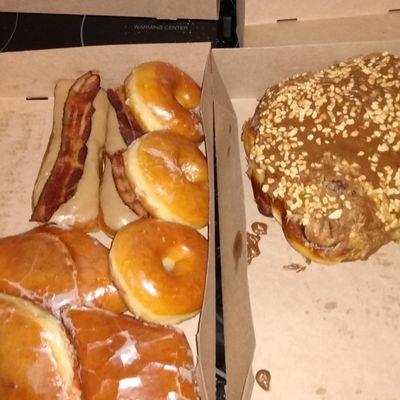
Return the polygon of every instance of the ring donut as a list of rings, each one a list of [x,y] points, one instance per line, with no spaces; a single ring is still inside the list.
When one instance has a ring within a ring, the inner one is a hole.
[[[167,324],[174,324],[192,317],[201,309],[203,298],[206,277],[208,246],[207,241],[202,235],[192,228],[179,224],[153,219],[142,219],[131,223],[120,230],[115,236],[110,253],[110,269],[116,285],[130,310],[136,315],[148,322]]]
[[[201,151],[191,142],[171,132],[160,131],[149,133],[136,140],[124,153],[124,160],[126,175],[130,185],[134,188],[140,202],[152,216],[168,221],[184,224],[199,229],[208,223],[208,201],[209,194],[207,160]]]
[[[162,62],[148,62],[138,65],[125,81],[125,90],[127,98],[127,103],[132,113],[144,131],[153,131],[167,129],[179,134],[196,143],[202,142],[204,136],[197,111],[200,101],[201,89],[187,74],[170,64]]]

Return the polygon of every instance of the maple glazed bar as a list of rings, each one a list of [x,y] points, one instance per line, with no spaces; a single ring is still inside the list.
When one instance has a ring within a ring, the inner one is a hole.
[[[326,264],[366,258],[386,243],[400,240],[400,56],[384,53],[364,56],[336,64],[317,73],[305,73],[295,76],[267,89],[256,109],[254,116],[244,124],[243,138],[253,190],[259,211],[266,216],[274,216],[282,225],[283,231],[289,243],[298,251],[308,258]]]

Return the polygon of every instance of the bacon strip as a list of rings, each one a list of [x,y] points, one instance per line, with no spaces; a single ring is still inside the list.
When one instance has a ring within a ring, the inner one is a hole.
[[[140,217],[147,217],[148,213],[137,198],[137,197],[126,176],[124,163],[123,156],[121,151],[118,151],[111,155],[107,154],[107,156],[110,160],[112,168],[112,173],[115,185],[119,195],[124,203]]]
[[[129,108],[125,103],[125,95],[123,87],[120,87],[114,90],[112,89],[107,89],[107,95],[110,102],[114,109],[115,109],[119,125],[120,133],[126,145],[129,146],[133,141],[142,136],[144,132],[132,114]]]
[[[75,194],[78,183],[82,175],[87,153],[87,148],[86,144],[91,132],[91,118],[94,110],[92,103],[100,89],[100,79],[99,75],[91,71],[89,71],[75,81],[70,90],[64,107],[63,124],[61,146],[55,163],[52,171],[44,187],[31,216],[32,221],[44,222],[48,221],[59,206],[67,201]]]

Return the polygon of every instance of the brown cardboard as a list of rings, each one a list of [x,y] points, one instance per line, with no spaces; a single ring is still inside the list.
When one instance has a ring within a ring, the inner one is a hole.
[[[258,213],[254,200],[250,183],[246,173],[246,161],[240,138],[242,123],[253,115],[257,101],[268,87],[296,73],[318,70],[339,60],[366,53],[385,50],[400,54],[400,40],[387,41],[337,43],[264,48],[228,49],[213,50],[213,75],[215,82],[215,135],[218,181],[225,343],[227,367],[227,398],[261,400],[363,399],[395,400],[399,398],[398,377],[400,373],[400,298],[398,292],[400,273],[397,265],[400,259],[400,245],[392,243],[385,246],[367,260],[324,267],[313,262],[302,272],[297,273],[282,267],[294,262],[306,265],[305,260],[288,245],[277,222]],[[262,237],[260,243],[261,255],[247,267],[245,246],[234,256],[239,237],[244,238],[254,220],[268,223],[268,235]],[[271,374],[271,391],[265,392],[254,381],[253,375],[260,369],[268,369]],[[255,349],[252,340],[255,335]]]
[[[201,103],[201,110],[206,138],[210,178],[210,193],[214,193],[213,170],[213,119],[211,82],[209,60],[210,44],[206,43],[192,44],[103,46],[0,54],[0,69],[2,78],[0,84],[0,236],[4,236],[19,233],[31,228],[36,225],[30,222],[32,188],[52,129],[53,93],[55,82],[62,78],[75,78],[90,69],[98,70],[101,76],[103,89],[120,85],[136,64],[152,60],[160,60],[172,63],[188,73],[201,85],[204,76],[204,87]],[[178,325],[185,332],[198,363],[198,377],[202,399],[211,400],[215,398],[215,305],[214,250],[214,198],[210,195],[210,210],[209,229],[204,230],[209,239],[209,250],[208,273],[202,315]],[[95,234],[97,238],[108,246],[111,242],[105,235]]]
[[[385,40],[395,39],[399,35],[400,27],[400,0],[392,0],[377,1],[371,0],[348,0],[330,1],[308,0],[298,2],[291,0],[276,0],[270,1],[266,4],[259,0],[237,0],[237,28],[239,43],[245,47],[285,45],[305,43],[320,43],[337,41],[342,42],[349,41],[349,34],[355,41],[354,34],[358,35],[357,40],[367,41],[375,39],[377,32],[377,21],[373,18],[378,17],[382,20],[380,24],[379,33]]]
[[[162,19],[203,19],[218,20],[219,4],[219,0],[204,0],[200,1],[194,0],[115,0],[111,1],[107,0],[21,0],[17,1],[13,0],[0,0],[0,12],[21,12],[38,13],[61,14],[77,14],[121,16],[144,17]]]

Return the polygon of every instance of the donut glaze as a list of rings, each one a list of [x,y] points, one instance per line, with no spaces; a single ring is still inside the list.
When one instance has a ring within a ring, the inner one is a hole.
[[[126,307],[111,280],[108,264],[108,250],[95,239],[74,228],[61,228],[54,225],[43,225],[30,231],[21,234],[0,239],[0,291],[29,300],[47,309],[57,316],[62,308],[81,304],[92,306],[103,307],[111,311],[118,312],[126,311]]]

